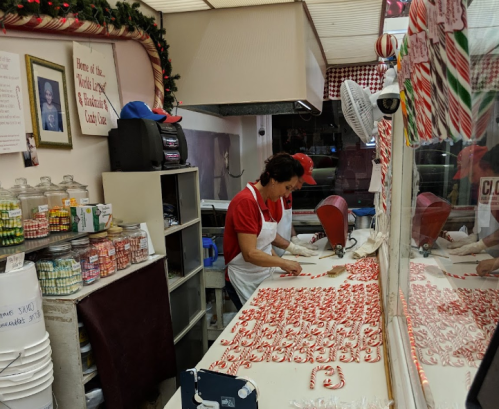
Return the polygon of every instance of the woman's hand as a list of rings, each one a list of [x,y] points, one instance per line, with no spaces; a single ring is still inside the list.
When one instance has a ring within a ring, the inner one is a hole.
[[[294,274],[292,275],[297,276],[302,272],[302,268],[301,266],[298,262],[290,260],[281,259],[283,263],[280,267],[282,269],[288,273],[289,274]]]
[[[493,258],[495,259],[484,260],[478,263],[477,267],[476,268],[476,272],[481,276],[483,276],[492,272],[499,268],[499,258]]]

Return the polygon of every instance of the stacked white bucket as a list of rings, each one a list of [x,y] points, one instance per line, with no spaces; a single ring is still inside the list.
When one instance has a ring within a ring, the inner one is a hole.
[[[53,371],[50,342],[45,327],[42,305],[42,298],[34,264],[26,261],[22,268],[5,273],[0,273],[0,409],[53,409],[52,393]]]

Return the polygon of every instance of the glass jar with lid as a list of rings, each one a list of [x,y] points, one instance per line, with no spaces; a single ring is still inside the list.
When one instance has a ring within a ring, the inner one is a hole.
[[[49,232],[66,232],[70,230],[70,211],[69,207],[70,205],[69,194],[61,187],[52,183],[50,177],[46,176],[42,176],[40,179],[41,182],[35,187],[39,190],[47,197],[49,209]]]
[[[84,185],[75,181],[74,180],[73,175],[63,175],[63,181],[59,183],[59,186],[66,190],[68,194],[71,201],[71,205],[75,206],[78,205],[84,205],[89,203],[89,193],[87,189],[87,185]]]
[[[83,238],[71,241],[72,250],[79,256],[82,274],[83,285],[88,285],[93,283],[100,279],[100,274],[99,253],[98,249],[91,245],[88,236]]]
[[[116,252],[114,246],[112,242],[107,236],[107,232],[99,232],[101,233],[89,234],[90,244],[94,246],[98,250],[100,271],[101,277],[106,277],[113,274],[117,271]]]
[[[80,290],[83,286],[82,279],[82,272],[78,254],[71,252],[71,243],[63,243],[49,246],[40,259],[36,263],[36,268],[43,295],[70,295]]]
[[[27,180],[24,178],[19,178],[15,180],[16,184],[9,189],[20,201],[23,217],[23,222],[24,234],[26,239],[34,239],[46,237],[49,233],[48,210],[48,198],[40,191],[27,184]]]
[[[126,223],[119,226],[124,229],[124,233],[128,236],[130,240],[131,252],[131,260],[132,264],[139,263],[148,260],[148,237],[145,231],[140,229],[140,224],[136,223]]]
[[[107,230],[108,236],[113,243],[116,252],[117,268],[119,270],[125,269],[131,265],[131,251],[130,240],[128,236],[123,233],[123,228],[121,227],[113,226]]]
[[[20,244],[24,242],[24,236],[22,222],[22,213],[20,200],[7,190],[2,188],[0,184],[0,247],[5,247]]]

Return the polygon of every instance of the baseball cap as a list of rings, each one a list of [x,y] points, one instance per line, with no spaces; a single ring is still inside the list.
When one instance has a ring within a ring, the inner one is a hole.
[[[302,166],[304,170],[304,173],[302,177],[303,181],[308,184],[312,185],[316,185],[318,183],[313,179],[312,174],[314,165],[312,160],[308,155],[300,153],[299,153],[292,155],[294,159],[298,160]]]
[[[122,109],[120,116],[121,119],[148,119],[153,120],[158,122],[162,122],[166,119],[166,115],[157,114],[153,113],[148,105],[141,101],[135,101],[127,103]]]
[[[487,147],[475,145],[472,145],[465,148],[459,153],[457,158],[458,170],[453,178],[454,180],[458,179],[462,179],[468,176],[473,167],[473,165],[479,163],[480,161],[487,151]]]
[[[151,111],[154,113],[164,115],[166,116],[166,119],[162,122],[169,123],[176,123],[181,121],[182,120],[182,116],[173,116],[171,115],[163,109],[161,108],[155,108]]]

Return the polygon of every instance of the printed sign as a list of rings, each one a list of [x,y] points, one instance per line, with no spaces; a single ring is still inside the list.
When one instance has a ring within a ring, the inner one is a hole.
[[[21,82],[20,58],[18,54],[8,53],[0,50],[0,154],[15,152],[22,152],[26,150],[26,142],[22,95]]]
[[[83,134],[92,135],[100,135],[107,136],[110,129],[117,127],[117,117],[113,109],[119,110],[120,108],[117,79],[114,61],[98,51],[82,45],[73,41],[73,56],[75,92],[81,128]]]
[[[480,204],[490,205],[490,210],[499,210],[499,177],[480,177],[479,203]]]
[[[17,304],[0,306],[0,331],[12,330],[15,329],[28,326],[39,322],[44,319],[40,297],[37,297],[30,300]]]

